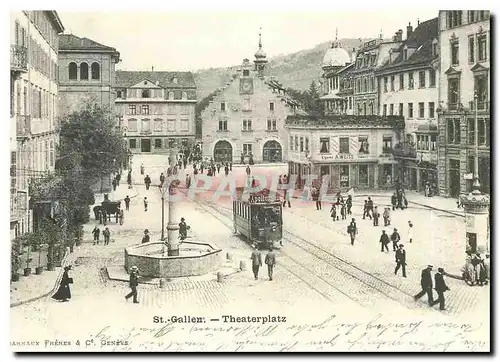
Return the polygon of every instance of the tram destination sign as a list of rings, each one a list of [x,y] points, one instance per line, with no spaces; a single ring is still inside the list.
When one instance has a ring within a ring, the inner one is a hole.
[[[264,195],[250,195],[249,200],[249,202],[254,203],[266,203],[273,202],[276,200],[274,200],[268,197],[270,196]]]

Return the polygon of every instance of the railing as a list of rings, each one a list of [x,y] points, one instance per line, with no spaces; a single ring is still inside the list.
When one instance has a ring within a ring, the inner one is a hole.
[[[382,153],[385,154],[392,154],[393,152],[393,148],[389,147],[383,147],[382,149]]]
[[[141,130],[140,134],[143,135],[149,135],[153,132],[150,130]]]
[[[488,101],[478,101],[477,104],[477,110],[479,111],[490,110],[490,102]],[[470,101],[469,104],[469,108],[471,111],[475,111],[475,103],[474,101]]]
[[[416,158],[417,156],[417,152],[415,147],[416,146],[405,143],[400,143],[395,145],[395,146],[392,150],[393,155],[396,157],[401,157]]]
[[[11,65],[11,70],[18,71],[27,71],[28,57],[28,55],[27,48],[23,46],[11,44],[11,59],[10,57]]]
[[[29,115],[16,115],[16,137],[19,139],[23,139],[27,137],[31,134],[31,119]]]
[[[459,108],[459,103],[448,103],[448,110],[451,111],[457,111]]]

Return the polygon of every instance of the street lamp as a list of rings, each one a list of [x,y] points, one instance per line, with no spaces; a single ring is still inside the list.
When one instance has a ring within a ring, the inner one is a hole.
[[[475,89],[474,96],[474,109],[475,113],[474,118],[475,126],[474,124],[475,132],[475,152],[474,175],[474,180],[472,186],[472,194],[480,194],[479,170],[479,160],[478,145],[479,141],[478,136],[479,132],[478,121],[478,93]]]
[[[158,186],[161,196],[162,207],[161,208],[161,241],[164,241],[165,237],[164,232],[165,228],[164,221],[164,199],[165,191],[169,188],[165,187],[165,184],[162,184]]]

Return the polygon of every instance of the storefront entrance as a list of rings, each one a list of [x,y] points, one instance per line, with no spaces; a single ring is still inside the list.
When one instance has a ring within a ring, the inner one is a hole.
[[[263,147],[263,162],[281,162],[282,160],[282,150],[281,146],[278,142],[274,140],[270,140],[265,143]]]
[[[217,162],[232,162],[233,160],[233,153],[232,146],[228,141],[222,140],[217,142],[214,148],[214,161]]]
[[[151,139],[141,139],[141,152],[151,152]]]
[[[453,197],[458,197],[460,192],[460,162],[457,160],[450,160],[449,163],[449,184],[450,196]]]

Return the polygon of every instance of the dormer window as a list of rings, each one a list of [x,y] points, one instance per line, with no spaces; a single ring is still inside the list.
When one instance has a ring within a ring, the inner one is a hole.
[[[187,92],[183,91],[182,94],[182,98],[181,96],[182,100],[187,100],[188,99],[187,96]]]
[[[142,98],[150,98],[150,90],[148,89],[143,89],[142,92]]]
[[[178,78],[176,77],[173,78],[173,83],[176,84],[178,84]]]
[[[438,44],[436,40],[434,43],[433,41],[432,48],[432,56],[436,56],[438,53]]]
[[[243,71],[243,76],[249,76],[250,74],[248,73],[250,73],[248,69],[244,70]]]
[[[144,81],[144,85],[147,85],[147,81]]]
[[[170,92],[172,91],[168,92],[168,99],[170,100],[174,100],[174,92]]]

